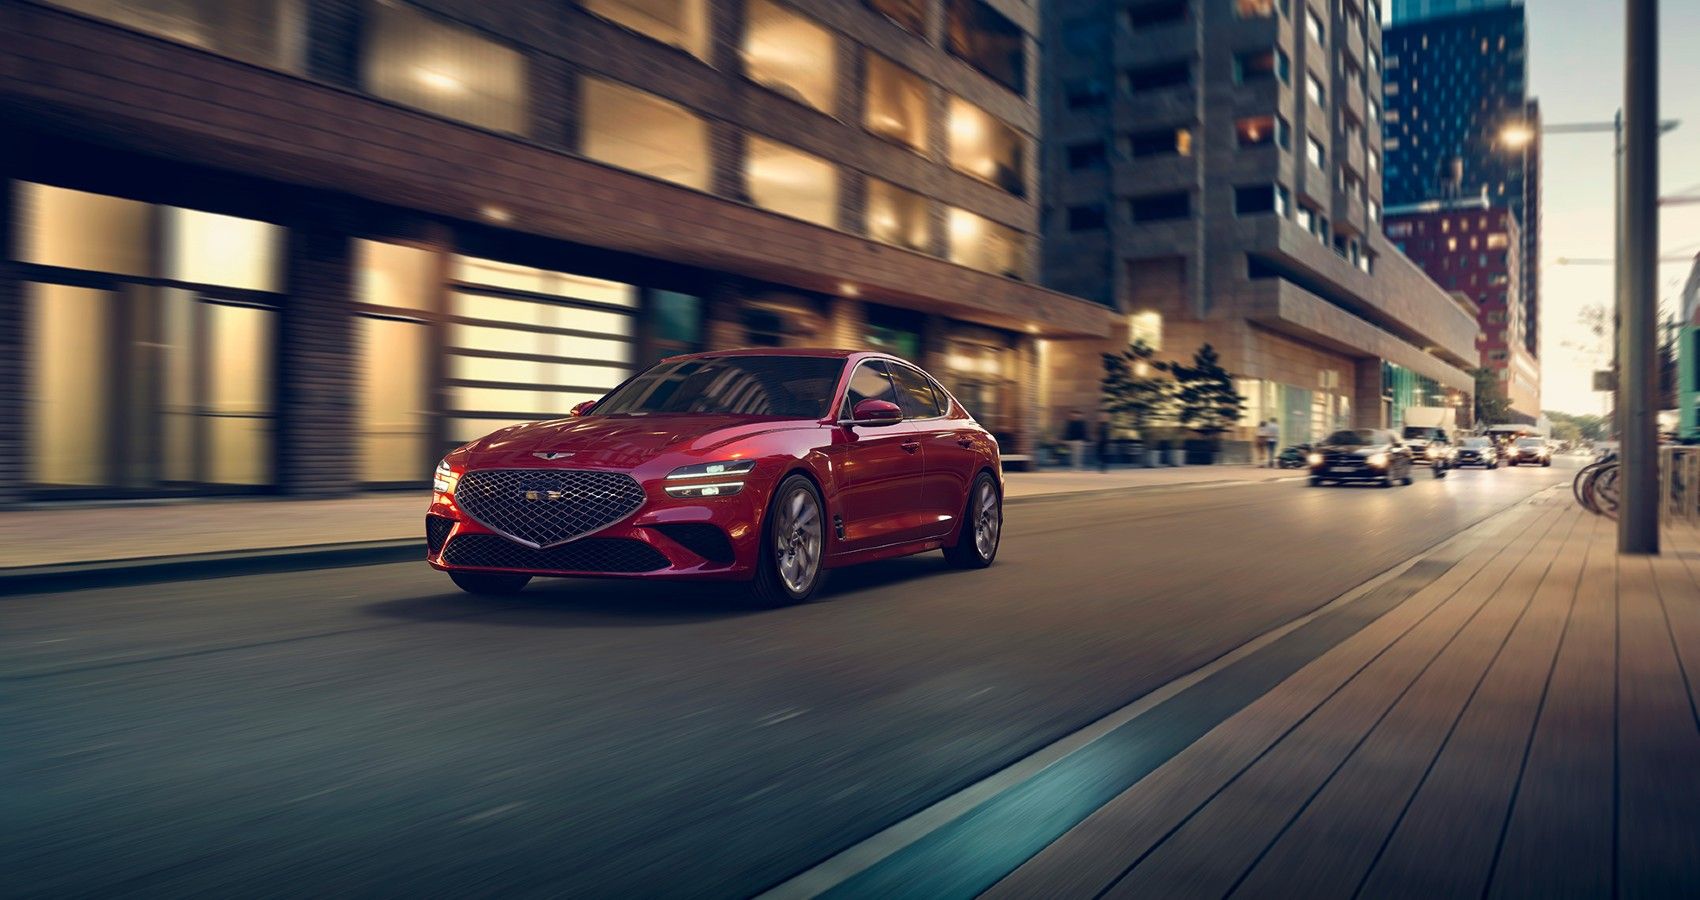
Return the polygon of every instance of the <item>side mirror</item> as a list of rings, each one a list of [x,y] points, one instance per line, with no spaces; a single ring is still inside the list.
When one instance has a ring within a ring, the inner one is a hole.
[[[597,401],[592,400],[581,402],[573,406],[569,413],[569,417],[580,417],[589,414],[593,408],[597,405]]]
[[[839,424],[877,427],[898,424],[902,419],[902,412],[897,404],[887,401],[875,399],[865,399],[856,404],[852,412],[852,418]]]

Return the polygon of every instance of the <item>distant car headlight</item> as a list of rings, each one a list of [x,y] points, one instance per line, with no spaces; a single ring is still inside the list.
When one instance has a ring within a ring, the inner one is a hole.
[[[1382,467],[1388,465],[1389,457],[1385,452],[1378,452],[1367,456],[1367,462],[1370,466],[1377,467]]]
[[[445,458],[437,466],[434,473],[432,485],[435,492],[447,494],[453,491],[461,474],[450,466]]]
[[[1429,458],[1434,459],[1440,457],[1440,448],[1432,445],[1426,448],[1426,454]]]
[[[733,460],[680,467],[666,476],[667,482],[684,482],[677,484],[668,483],[664,490],[671,496],[685,498],[724,496],[738,493],[744,486],[743,476],[749,475],[755,465],[754,460]]]
[[[1306,459],[1308,464],[1312,466],[1321,465],[1324,460],[1322,454],[1313,452],[1307,455]]]

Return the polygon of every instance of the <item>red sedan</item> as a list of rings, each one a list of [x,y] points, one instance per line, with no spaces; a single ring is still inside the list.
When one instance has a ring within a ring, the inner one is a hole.
[[[826,350],[773,349],[706,353],[667,359],[565,419],[512,426],[454,450],[437,467],[426,525],[428,561],[466,591],[498,594],[519,591],[533,576],[603,576],[748,580],[764,602],[801,602],[816,594],[829,568],[936,550],[960,568],[983,568],[996,556],[1002,524],[1002,475],[997,443],[935,379],[901,359],[878,353]]]

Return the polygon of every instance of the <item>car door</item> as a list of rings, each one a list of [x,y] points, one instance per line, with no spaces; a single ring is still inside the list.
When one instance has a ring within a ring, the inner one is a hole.
[[[927,512],[918,500],[924,492],[925,453],[911,421],[879,426],[843,425],[848,441],[842,464],[843,485],[839,493],[843,530],[842,549],[853,552],[924,538],[930,534]],[[839,419],[848,421],[857,403],[870,398],[902,404],[882,360],[869,360],[859,363],[849,382]]]
[[[920,499],[929,517],[929,534],[936,537],[950,534],[959,524],[959,519],[967,505],[967,493],[977,465],[976,430],[962,427],[969,419],[955,420],[948,418],[949,400],[925,375],[915,368],[898,363],[888,363],[905,418],[922,444],[925,484]]]

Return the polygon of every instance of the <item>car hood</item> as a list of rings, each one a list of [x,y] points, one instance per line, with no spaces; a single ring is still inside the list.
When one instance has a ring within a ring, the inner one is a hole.
[[[1323,445],[1318,448],[1318,452],[1340,454],[1370,455],[1379,452],[1386,452],[1391,449],[1389,445]]]
[[[730,443],[759,434],[795,428],[816,427],[814,422],[716,415],[590,416],[530,423],[499,431],[467,447],[468,467],[537,466],[542,460],[535,454],[550,453],[565,454],[553,461],[565,467],[633,468],[667,452],[706,456]]]

